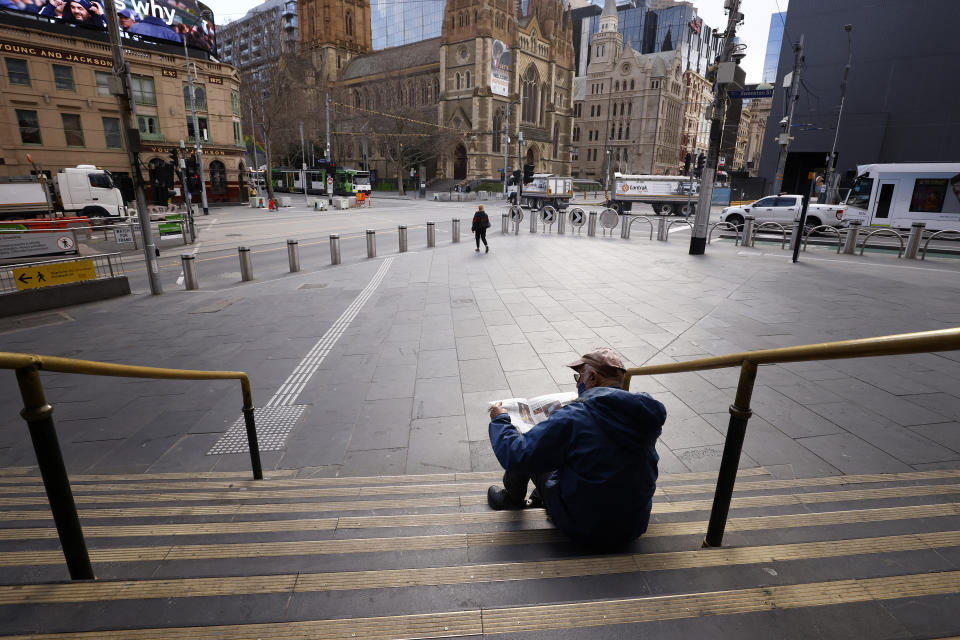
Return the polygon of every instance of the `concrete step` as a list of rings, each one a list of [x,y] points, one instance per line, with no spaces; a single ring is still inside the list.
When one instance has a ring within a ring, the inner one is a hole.
[[[761,468],[740,470],[723,548],[700,549],[713,489],[710,473],[662,475],[648,533],[615,553],[599,554],[577,547],[554,529],[543,510],[493,512],[485,505],[485,488],[501,474],[484,472],[365,478],[301,478],[282,471],[259,483],[242,474],[77,475],[73,484],[98,581],[70,584],[38,476],[27,468],[0,474],[0,633],[7,637],[72,638],[412,638],[496,636],[550,638],[726,635],[724,630],[745,629],[758,637],[939,637],[960,632],[960,609],[954,606],[960,587],[960,470],[950,470],[775,480]]]

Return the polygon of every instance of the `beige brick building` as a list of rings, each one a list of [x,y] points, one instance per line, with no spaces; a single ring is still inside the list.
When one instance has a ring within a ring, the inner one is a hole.
[[[0,25],[0,55],[2,59],[0,89],[0,176],[29,175],[31,168],[25,156],[29,153],[47,172],[56,173],[60,168],[90,163],[113,172],[126,197],[131,199],[128,158],[123,148],[117,100],[109,91],[112,61],[110,46],[102,42],[40,30]],[[192,144],[193,127],[185,101],[186,69],[184,57],[175,55],[176,46],[159,46],[149,51],[131,45],[126,55],[132,71],[138,123],[141,136],[141,161],[145,165],[144,180],[157,186],[157,168],[169,160],[169,153],[182,139]],[[197,64],[198,111],[200,135],[203,145],[208,197],[209,201],[239,201],[243,171],[243,143],[239,114],[239,85],[235,68],[206,59],[190,57]],[[148,201],[158,194],[148,190]]]
[[[591,58],[584,77],[577,78],[574,109],[576,118],[573,133],[574,177],[590,178],[605,182],[609,158],[610,172],[675,175],[682,169],[684,117],[684,82],[680,52],[676,50],[642,55],[634,51],[617,29],[618,21],[614,0],[607,1],[600,19],[599,31],[593,36]]]

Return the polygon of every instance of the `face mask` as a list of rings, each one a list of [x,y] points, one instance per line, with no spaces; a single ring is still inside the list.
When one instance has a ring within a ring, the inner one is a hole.
[[[579,382],[581,383],[577,383],[577,387],[578,395],[583,395],[583,393],[587,390],[584,382]]]

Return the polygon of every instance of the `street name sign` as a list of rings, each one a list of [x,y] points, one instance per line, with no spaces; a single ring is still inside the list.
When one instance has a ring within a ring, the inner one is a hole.
[[[96,271],[93,260],[79,260],[79,261],[37,265],[17,269],[13,269],[13,276],[18,290],[26,290],[96,279]]]
[[[739,99],[749,99],[771,97],[773,96],[773,89],[760,89],[756,90],[732,90],[727,92],[727,94],[730,98]]]

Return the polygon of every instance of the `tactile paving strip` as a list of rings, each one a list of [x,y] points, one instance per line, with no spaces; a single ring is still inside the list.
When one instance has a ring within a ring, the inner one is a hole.
[[[308,405],[287,405],[281,406],[259,408],[255,409],[256,431],[260,451],[273,451],[282,449],[287,437]],[[240,416],[235,422],[213,446],[206,455],[235,454],[249,452],[244,418]]]

